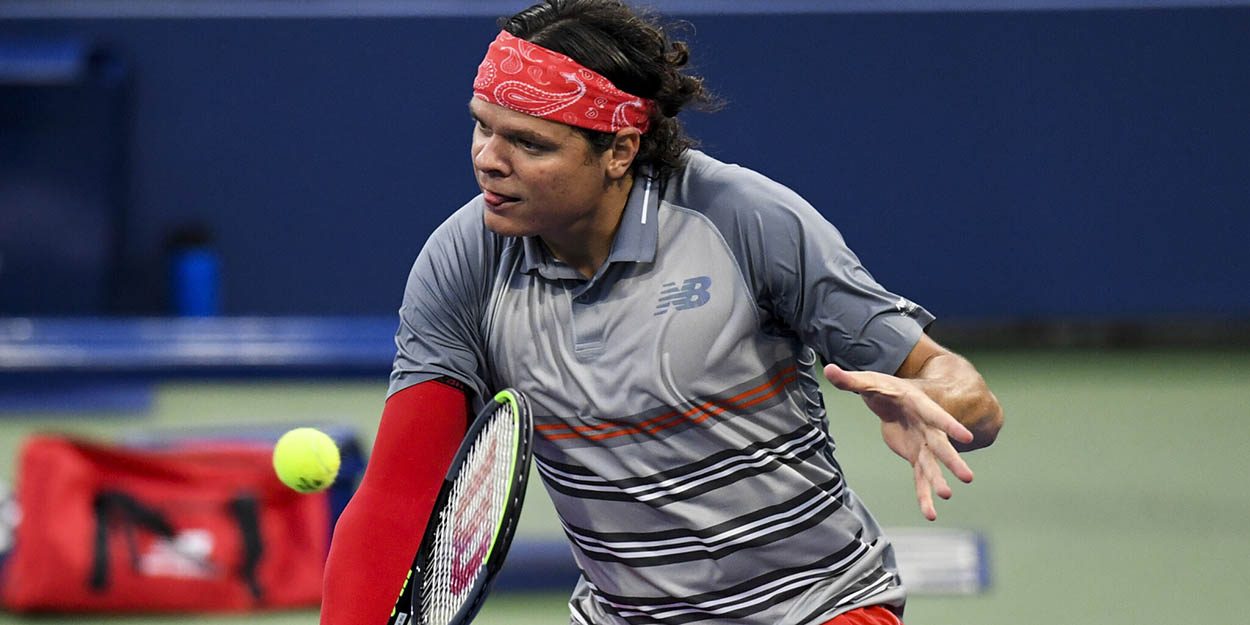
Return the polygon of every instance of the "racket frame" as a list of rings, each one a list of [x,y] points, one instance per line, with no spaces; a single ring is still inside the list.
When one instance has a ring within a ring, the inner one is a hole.
[[[463,441],[452,460],[431,512],[421,543],[392,616],[388,623],[396,623],[397,610],[408,600],[408,616],[418,625],[427,625],[421,607],[425,594],[423,572],[428,569],[434,538],[440,522],[440,515],[452,492],[455,478],[479,435],[495,412],[504,404],[511,406],[518,443],[513,449],[511,464],[516,470],[505,497],[503,513],[496,526],[491,544],[484,558],[485,573],[477,578],[468,592],[469,597],[450,621],[448,625],[468,625],[481,608],[503,564],[515,533],[529,478],[533,426],[529,405],[524,396],[514,389],[510,388],[498,392],[479,413],[465,434]]]

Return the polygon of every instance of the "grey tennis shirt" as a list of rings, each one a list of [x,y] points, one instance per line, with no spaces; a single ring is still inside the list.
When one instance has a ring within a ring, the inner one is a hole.
[[[868,511],[841,478],[813,366],[818,357],[851,369],[895,372],[933,318],[927,311],[875,283],[827,220],[797,194],[755,172],[690,151],[685,169],[665,181],[637,178],[607,261],[591,280],[554,258],[538,239],[501,237],[485,229],[480,195],[456,212],[430,237],[412,269],[402,304],[390,393],[444,374],[459,379],[483,397],[509,385],[528,395],[535,413],[535,459],[583,574],[570,601],[572,622],[586,625],[712,623],[815,625],[855,607],[883,603],[901,613],[905,592],[895,571],[892,550]]]

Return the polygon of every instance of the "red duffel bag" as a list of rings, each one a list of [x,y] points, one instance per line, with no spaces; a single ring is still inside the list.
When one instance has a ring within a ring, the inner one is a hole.
[[[246,611],[257,609],[316,605],[320,601],[322,573],[329,540],[326,494],[301,495],[283,486],[273,473],[269,446],[236,443],[157,451],[133,449],[42,434],[28,439],[21,450],[17,476],[17,499],[23,516],[0,580],[0,601],[13,611],[126,612]]]

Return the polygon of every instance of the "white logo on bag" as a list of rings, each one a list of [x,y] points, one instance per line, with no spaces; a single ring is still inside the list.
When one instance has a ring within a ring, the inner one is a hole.
[[[161,539],[152,543],[140,559],[140,570],[144,575],[202,579],[214,576],[216,571],[209,559],[212,553],[214,544],[213,537],[209,531],[201,529],[188,529],[180,532],[172,539]]]

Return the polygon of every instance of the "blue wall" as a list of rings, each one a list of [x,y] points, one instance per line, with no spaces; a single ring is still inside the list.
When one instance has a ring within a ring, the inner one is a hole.
[[[714,115],[689,117],[688,126],[712,154],[759,170],[798,190],[835,222],[878,279],[947,318],[1146,318],[1164,316],[1250,317],[1250,252],[1244,242],[1250,219],[1250,8],[1031,12],[747,15],[693,17],[694,65],[729,105]],[[474,70],[496,27],[486,17],[390,18],[42,19],[0,20],[0,40],[76,40],[108,51],[128,63],[133,81],[129,169],[116,295],[104,306],[114,313],[153,313],[164,309],[164,239],[173,228],[191,221],[209,224],[223,253],[224,312],[231,314],[389,314],[396,308],[408,268],[431,228],[477,192],[469,170],[466,102]],[[0,214],[30,209],[10,202]]]

